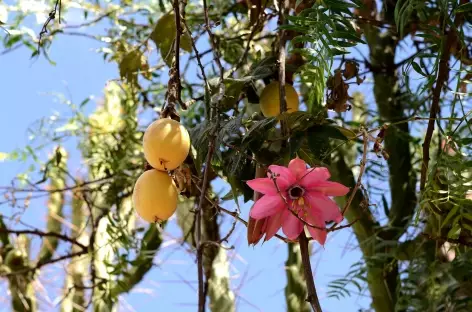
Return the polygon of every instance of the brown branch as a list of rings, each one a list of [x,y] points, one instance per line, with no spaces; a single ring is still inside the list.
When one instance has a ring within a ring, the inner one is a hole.
[[[209,146],[207,154],[203,173],[202,186],[199,202],[196,211],[196,232],[197,260],[198,284],[198,312],[205,312],[205,292],[203,270],[203,258],[204,244],[202,244],[202,211],[205,200],[206,192],[209,185],[209,177],[211,162],[215,148],[216,142],[216,134],[218,130],[219,120],[219,113],[217,110],[217,103],[210,103],[209,112],[209,119],[215,119],[216,126],[212,130],[209,136]],[[203,0],[205,27],[209,37],[215,60],[219,68],[220,74],[219,85],[223,84],[224,70],[220,60],[216,42],[212,33],[209,19],[207,1]],[[208,94],[208,89],[206,86],[205,90]],[[211,95],[207,94],[207,98]]]
[[[190,29],[185,19],[181,19],[186,29],[190,36],[192,47],[195,53],[195,57],[197,61],[198,67],[199,67],[205,84],[205,88],[207,88],[208,83],[203,64],[202,65],[201,58],[205,52],[201,53],[200,54],[196,46],[195,40],[191,35]],[[203,100],[204,96],[192,100],[198,101],[199,100]],[[211,48],[208,52],[212,52]]]
[[[322,312],[322,311],[317,294],[314,282],[313,273],[311,267],[309,249],[309,241],[304,232],[303,230],[299,238],[300,250],[304,269],[304,273],[306,281],[308,296],[306,300],[309,302],[314,312]]]
[[[182,91],[180,72],[180,41],[182,33],[182,27],[181,20],[180,7],[179,0],[173,0],[173,7],[175,18],[176,34],[175,38],[173,42],[174,52],[174,57],[172,65],[169,74],[168,88],[166,96],[167,98],[167,102],[165,107],[162,111],[161,116],[163,118],[169,117],[175,120],[180,121],[180,117],[175,109],[177,102],[183,110],[187,109],[187,106],[183,102],[181,98],[181,89]]]
[[[94,19],[84,23],[72,25],[66,25],[61,28],[63,29],[67,29],[80,28],[89,26],[93,26],[93,25],[110,16],[116,12],[118,11],[118,9],[114,9],[101,15]]]
[[[205,194],[207,190],[209,182],[209,168],[211,165],[211,160],[214,152],[215,146],[215,131],[211,131],[213,132],[210,139],[209,145],[209,149],[206,157],[205,166],[203,174],[203,179],[201,192],[199,201],[198,206],[196,210],[196,237],[197,255],[198,277],[198,312],[204,312],[205,308],[204,282],[203,279],[203,248],[204,246],[201,241],[202,239],[202,209],[205,199]]]
[[[0,227],[0,234],[13,234],[17,235],[24,234],[34,235],[38,236],[42,238],[45,237],[54,237],[70,243],[76,245],[85,250],[89,249],[88,248],[88,247],[82,244],[75,239],[58,233],[52,232],[45,232],[38,230],[13,230],[7,229]]]
[[[279,86],[280,108],[280,115],[287,111],[287,107],[285,89],[285,63],[286,53],[285,48],[286,42],[284,30],[280,28],[285,24],[285,15],[289,13],[289,4],[287,0],[278,0],[278,7],[279,45],[278,63],[279,69]],[[317,295],[312,272],[309,251],[309,242],[303,230],[299,237],[300,251],[301,253],[308,296],[307,300],[310,304],[315,312],[322,312]],[[298,213],[296,213],[289,208],[285,197],[281,194],[275,179],[274,177],[273,181],[280,195],[286,204],[287,208],[298,218]],[[288,128],[284,120],[281,120],[281,124],[282,136],[288,136]],[[303,224],[307,223],[303,220]],[[285,143],[288,141],[282,141]],[[271,175],[273,177],[272,172]]]
[[[36,266],[23,269],[9,273],[1,275],[3,277],[8,277],[21,274],[27,273],[33,271],[33,272],[40,269],[42,267],[46,265],[53,264],[64,260],[73,258],[81,256],[88,253],[88,249],[86,249],[78,252],[70,253],[64,255],[59,257],[53,258],[47,261],[43,262],[38,262]]]
[[[47,28],[51,21],[55,19],[57,12],[59,15],[59,24],[61,20],[61,0],[56,0],[54,7],[49,13],[47,20],[45,22],[42,27],[41,31],[39,35],[38,42],[37,51],[39,56],[39,53],[41,45],[41,41],[44,35],[48,33]]]
[[[446,42],[443,42],[436,83],[432,91],[432,103],[430,111],[430,117],[423,145],[423,161],[421,171],[420,186],[420,190],[423,191],[426,185],[427,173],[429,164],[430,156],[429,150],[435,125],[435,120],[440,108],[440,98],[442,89],[444,85],[448,80],[449,76],[449,60],[451,56],[451,47],[456,45],[458,38],[454,31],[450,28],[448,33],[446,30],[446,26],[444,26],[444,35],[446,38]],[[462,23],[463,15],[464,14],[458,13],[455,18],[454,23],[456,27]]]
[[[221,62],[218,49],[218,46],[211,30],[208,13],[207,1],[203,0],[204,12],[205,27],[207,32],[209,36],[211,46],[213,51],[214,57],[220,72],[220,83],[222,83],[224,76],[224,69]]]
[[[111,179],[114,176],[106,176],[108,177],[101,178],[94,180],[81,183],[73,186],[56,189],[37,189],[39,188],[31,189],[16,189],[10,186],[0,186],[0,189],[4,189],[10,192],[15,193],[26,193],[24,192],[31,193],[37,192],[42,193],[52,193],[61,192],[80,189],[88,185],[93,184]]]
[[[262,22],[262,26],[263,25],[266,19],[261,17],[260,15],[256,23],[253,27],[248,39],[247,44],[243,53],[237,64],[231,72],[231,74],[235,72],[243,65],[246,60],[250,50],[251,42],[261,25]],[[263,12],[266,8],[269,2],[270,1],[266,1],[261,11]]]

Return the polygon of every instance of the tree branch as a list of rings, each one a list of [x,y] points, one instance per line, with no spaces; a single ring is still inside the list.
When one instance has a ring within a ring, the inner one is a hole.
[[[4,228],[0,226],[0,233],[3,234],[12,234],[19,235],[23,234],[34,235],[41,237],[41,238],[46,237],[50,237],[57,238],[70,243],[78,246],[81,248],[87,250],[85,249],[89,248],[79,242],[75,239],[55,232],[45,232],[38,230],[12,230]]]
[[[317,294],[314,282],[313,273],[311,268],[309,248],[309,241],[306,236],[304,230],[299,237],[300,251],[301,253],[304,272],[308,293],[308,297],[307,300],[310,304],[314,312],[322,312],[322,311]]]
[[[132,288],[140,282],[148,271],[153,267],[154,256],[161,245],[163,240],[162,239],[161,230],[156,225],[152,224],[149,227],[142,240],[140,250],[139,248],[139,253],[134,261],[136,264],[125,274],[123,278],[119,281],[111,288],[110,293],[114,296],[129,292]]]
[[[218,103],[211,102],[210,105],[210,114],[208,114],[210,121],[214,119],[215,125],[209,135],[209,145],[204,168],[201,191],[197,209],[196,210],[196,232],[197,260],[198,282],[198,312],[205,312],[205,290],[203,278],[203,253],[205,245],[202,242],[202,210],[204,206],[206,193],[209,183],[209,176],[211,164],[216,143],[215,143],[219,122],[219,113],[217,109]],[[224,74],[224,69],[221,63],[216,43],[212,32],[208,15],[208,10],[207,1],[203,0],[203,4],[205,25],[216,62],[219,68],[220,76],[218,87],[218,89],[223,82]],[[207,98],[209,98],[211,94],[207,94]],[[208,92],[208,88],[204,88]]]
[[[429,154],[429,150],[435,125],[435,120],[440,108],[439,106],[442,89],[449,76],[449,61],[451,54],[451,47],[457,43],[457,36],[450,29],[448,33],[445,26],[443,26],[444,32],[445,42],[443,42],[436,83],[432,91],[433,94],[428,125],[423,145],[423,159],[421,171],[420,186],[420,190],[423,191],[426,184],[428,167],[430,158]],[[455,19],[455,25],[462,19],[462,14],[458,13]]]

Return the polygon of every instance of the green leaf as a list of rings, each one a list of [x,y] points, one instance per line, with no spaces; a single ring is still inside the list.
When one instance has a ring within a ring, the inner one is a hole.
[[[411,62],[411,64],[413,68],[416,72],[424,77],[428,76],[424,73],[421,67],[418,63],[414,62]]]
[[[5,43],[5,48],[10,48],[17,43],[22,40],[23,36],[21,35],[10,35],[12,36],[8,36],[8,40]]]
[[[453,225],[453,226],[450,230],[447,235],[448,238],[457,239],[459,236],[461,232],[461,228],[459,223],[457,223]]]
[[[384,212],[385,216],[389,216],[389,209],[388,204],[386,198],[384,194],[382,194],[382,200]]]
[[[468,145],[472,144],[472,138],[470,137],[466,138],[461,138],[457,139],[457,142],[462,145]]]
[[[331,159],[331,155],[326,154],[328,153],[330,149],[329,140],[320,136],[314,135],[309,135],[308,137],[308,141],[309,149],[315,158],[317,160],[325,162],[329,164]],[[311,162],[310,165],[312,165]]]
[[[442,224],[441,227],[441,228],[445,226],[444,225],[448,224],[448,223],[457,213],[460,207],[459,205],[455,205],[449,212]]]
[[[363,40],[359,37],[351,33],[343,31],[337,31],[332,34],[334,38],[340,38],[350,40],[358,43],[365,44],[364,40]]]
[[[352,131],[338,126],[328,125],[316,125],[314,126],[309,128],[307,132],[308,137],[309,136],[315,136],[325,138],[330,138],[345,141],[349,140],[348,139],[347,135],[351,136],[349,137],[354,139],[355,135]]]
[[[128,53],[123,57],[119,63],[119,69],[121,78],[130,83],[136,83],[138,78],[138,72],[144,72],[143,75],[145,76],[149,76],[149,71],[148,73],[149,67],[148,62],[146,57],[141,51],[137,50],[133,50]]]
[[[254,81],[260,79],[262,79],[268,77],[272,75],[276,72],[277,68],[277,58],[273,56],[264,59],[257,63],[252,66],[248,74],[245,78],[249,81],[250,80]]]
[[[280,120],[285,120],[288,126],[292,132],[297,131],[304,131],[318,122],[316,116],[308,112],[298,111],[293,112],[286,112],[276,117]]]
[[[173,51],[171,51],[177,31],[175,23],[175,15],[172,11],[162,16],[158,21],[152,33],[151,34],[150,39],[155,42],[156,46],[160,49],[161,56],[168,66],[171,66],[173,57]],[[192,52],[192,46],[191,39],[190,35],[185,31],[181,37],[180,44],[180,48],[188,52]]]
[[[266,132],[268,130],[274,127],[277,122],[277,119],[273,117],[269,118],[266,118],[262,120],[256,121],[248,130],[243,139],[243,143],[245,143],[249,142],[255,138]]]
[[[239,100],[244,87],[247,81],[240,79],[236,79],[226,78],[224,80],[225,90],[224,94],[223,99],[219,102],[221,111],[226,111],[235,107]],[[210,79],[209,83],[211,87],[211,94],[213,95],[218,92],[217,84],[219,83],[219,78],[213,78],[215,79]]]
[[[472,3],[466,3],[461,5],[456,8],[455,13],[462,13],[472,11]]]

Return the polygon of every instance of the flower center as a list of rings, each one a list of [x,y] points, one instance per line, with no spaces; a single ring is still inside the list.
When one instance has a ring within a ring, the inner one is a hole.
[[[297,199],[303,196],[305,192],[305,190],[299,186],[298,185],[296,186],[292,186],[294,187],[290,188],[288,193],[291,199]]]

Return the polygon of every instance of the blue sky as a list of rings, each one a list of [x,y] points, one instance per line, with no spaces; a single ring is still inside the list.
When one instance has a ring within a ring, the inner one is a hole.
[[[44,58],[34,61],[30,60],[30,50],[22,49],[0,57],[0,67],[3,74],[0,80],[1,99],[0,130],[0,152],[8,152],[28,144],[27,127],[37,119],[57,113],[67,117],[70,109],[53,95],[59,93],[77,104],[91,94],[98,100],[107,80],[118,78],[117,66],[113,63],[105,63],[95,51],[98,44],[84,38],[59,36],[51,48],[51,56],[58,64],[52,67]],[[248,247],[245,241],[245,228],[239,225],[229,242],[237,248],[228,253],[231,264],[230,271],[233,287],[239,296],[237,311],[285,311],[285,299],[284,294],[285,280],[284,263],[286,259],[286,246],[277,240],[272,240],[261,246]],[[181,233],[174,220],[167,227],[166,242],[155,260],[160,265],[145,277],[144,281],[135,288],[132,293],[123,297],[119,311],[196,311],[196,269],[194,256],[176,242]],[[324,311],[358,311],[361,307],[367,308],[370,301],[368,294],[356,295],[354,290],[352,297],[339,300],[326,297],[327,283],[332,280],[345,274],[351,265],[360,260],[360,253],[354,249],[356,243],[350,229],[330,234],[325,249],[315,245],[312,261],[316,284]],[[59,309],[53,306],[63,284],[59,265],[44,270],[40,279],[42,285],[36,285],[41,311],[55,311]],[[46,213],[45,198],[33,201],[24,215],[24,222],[44,228]],[[0,162],[0,186],[8,185],[13,176],[25,170],[29,164],[14,162]],[[74,141],[65,144],[71,155],[69,165],[71,169],[79,168],[81,164]],[[0,287],[0,297],[8,297],[4,282]],[[11,209],[3,204],[0,213],[11,214]],[[249,205],[244,205],[242,217],[247,219]],[[11,311],[8,307],[0,301],[0,311]],[[233,209],[235,203],[226,203],[227,207]],[[40,243],[35,241],[33,249]]]

